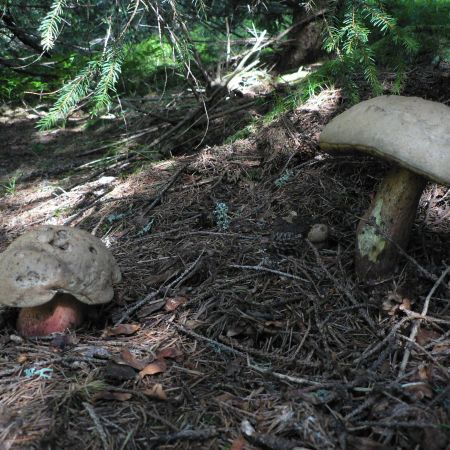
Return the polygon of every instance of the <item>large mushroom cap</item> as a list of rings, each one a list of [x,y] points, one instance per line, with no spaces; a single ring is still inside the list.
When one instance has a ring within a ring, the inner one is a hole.
[[[62,226],[43,226],[27,233],[15,240],[0,256],[0,304],[17,307],[31,307],[41,305],[49,301],[58,293],[64,293],[71,294],[80,301],[87,304],[96,304],[105,303],[111,300],[113,296],[112,284],[121,281],[121,274],[118,266],[109,250],[99,239],[85,231],[74,228]]]
[[[323,130],[320,137],[320,145],[323,150],[333,152],[340,150],[356,149],[391,160],[408,169],[431,180],[445,184],[450,184],[450,108],[443,104],[414,97],[392,96],[380,96],[357,104],[333,119]]]

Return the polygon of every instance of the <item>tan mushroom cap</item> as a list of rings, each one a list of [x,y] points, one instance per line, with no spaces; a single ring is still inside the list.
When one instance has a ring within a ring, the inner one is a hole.
[[[44,226],[26,233],[15,240],[10,245],[0,256],[0,304],[18,307],[31,307],[40,305],[49,301],[58,293],[67,293],[72,295],[82,302],[88,304],[99,304],[109,302],[113,296],[113,289],[112,284],[121,281],[121,275],[119,267],[108,249],[99,239],[85,231],[75,228],[60,226]]]
[[[333,119],[323,130],[320,137],[320,146],[324,151],[331,152],[342,150],[358,150],[394,161],[400,165],[431,180],[445,184],[450,184],[450,108],[443,104],[414,97],[392,96],[380,96],[357,104]]]

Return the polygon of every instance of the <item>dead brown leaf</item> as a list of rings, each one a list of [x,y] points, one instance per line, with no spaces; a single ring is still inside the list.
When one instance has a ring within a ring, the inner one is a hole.
[[[216,401],[221,402],[225,402],[223,403],[229,402],[235,399],[235,396],[232,394],[228,392],[224,392],[226,393],[221,394],[216,397],[215,398]]]
[[[190,319],[189,319],[183,324],[189,329],[194,330],[203,324],[203,322],[201,321]]]
[[[403,296],[396,292],[390,292],[387,297],[382,306],[385,311],[390,315],[394,315],[398,313],[399,310],[410,310],[413,302],[408,298]]]
[[[243,437],[239,437],[233,441],[231,445],[230,450],[243,450],[246,448],[247,442]]]
[[[447,341],[440,342],[433,346],[432,352],[435,353],[445,354],[449,354],[450,356],[450,341],[447,340]]]
[[[402,302],[399,307],[399,309],[404,310],[411,310],[411,307],[413,303],[410,298],[404,297],[402,300]]]
[[[106,337],[122,335],[131,335],[133,334],[140,329],[140,325],[136,324],[120,324],[116,326],[108,329],[104,332],[103,336]]]
[[[125,401],[129,400],[132,396],[132,394],[123,392],[122,392],[101,391],[93,395],[92,399],[94,402],[98,400],[110,400]]]
[[[411,395],[417,400],[422,400],[425,398],[432,398],[433,396],[433,392],[431,388],[428,384],[429,383],[414,383],[413,385],[409,386],[406,387],[406,392],[407,392]]]
[[[436,331],[424,328],[420,328],[419,332],[417,334],[416,339],[418,344],[422,346],[426,345],[432,341],[438,339],[441,335],[437,332]]]
[[[167,298],[166,301],[164,308],[167,311],[172,311],[176,310],[179,306],[184,304],[187,303],[188,299],[187,298],[182,296],[178,296],[178,297]]]
[[[157,311],[161,310],[164,306],[166,302],[162,299],[159,301],[157,301],[151,304],[144,307],[137,313],[137,317],[139,318],[143,318],[148,316],[152,314]]]
[[[112,382],[116,384],[121,382],[135,379],[136,375],[136,371],[131,367],[127,365],[118,364],[110,360],[105,367],[104,375],[105,379]]]
[[[146,362],[137,360],[135,357],[128,349],[124,348],[121,352],[120,355],[120,360],[126,364],[138,370],[142,370],[146,365],[147,364]]]
[[[157,360],[145,366],[139,373],[140,378],[142,378],[147,375],[153,375],[164,372],[166,370],[167,366],[164,360]]]
[[[241,334],[243,330],[242,327],[236,326],[237,327],[232,327],[228,328],[226,332],[226,336],[231,338],[237,336]]]
[[[432,377],[432,372],[430,367],[426,365],[423,364],[419,366],[418,372],[418,376],[419,380],[423,381],[427,381],[431,379]]]
[[[157,352],[156,357],[158,359],[162,359],[166,358],[170,359],[174,359],[183,355],[183,354],[180,350],[175,347],[167,347]]]
[[[22,364],[28,361],[28,355],[26,354],[19,354],[16,359],[17,363]]]
[[[167,395],[164,390],[161,384],[157,383],[159,384],[155,384],[152,388],[144,390],[143,394],[147,396],[155,399],[164,401],[167,400]]]

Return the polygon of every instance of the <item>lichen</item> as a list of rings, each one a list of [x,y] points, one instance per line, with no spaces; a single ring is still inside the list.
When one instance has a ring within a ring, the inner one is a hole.
[[[382,200],[379,200],[373,209],[370,218],[376,225],[371,225],[369,222],[365,224],[357,239],[359,251],[362,257],[367,257],[368,260],[373,263],[377,263],[381,254],[386,246],[387,242],[376,230],[380,228],[383,229],[384,224],[381,218]]]

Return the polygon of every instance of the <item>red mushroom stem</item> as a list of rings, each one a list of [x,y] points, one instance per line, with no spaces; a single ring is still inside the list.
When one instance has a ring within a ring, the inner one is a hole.
[[[83,321],[85,309],[85,305],[77,300],[72,296],[68,294],[56,294],[52,300],[42,305],[21,309],[17,321],[17,328],[20,334],[27,337],[34,336],[43,336],[57,332],[62,332],[80,326]]]

